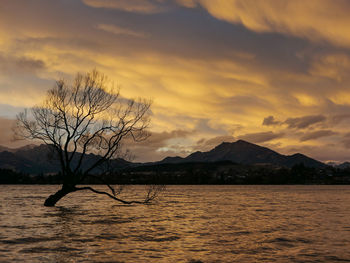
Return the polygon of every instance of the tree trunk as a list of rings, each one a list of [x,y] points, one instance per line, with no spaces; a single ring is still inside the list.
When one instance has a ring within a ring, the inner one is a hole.
[[[45,200],[44,205],[45,206],[51,207],[55,206],[56,203],[62,198],[68,194],[72,192],[74,192],[74,187],[68,187],[64,185],[63,184],[62,189],[58,190],[55,194],[51,195]]]

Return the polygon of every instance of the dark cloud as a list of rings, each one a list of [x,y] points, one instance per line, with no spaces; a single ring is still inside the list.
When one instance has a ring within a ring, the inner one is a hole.
[[[142,0],[132,0],[134,1],[126,0],[83,0],[83,4],[84,3],[89,6],[96,8],[102,8],[122,10],[122,11],[140,13],[148,14],[152,14],[164,11],[166,7],[162,7],[162,1]]]
[[[327,118],[323,115],[308,115],[310,116],[306,116],[295,118],[288,118],[284,123],[288,125],[288,128],[292,128],[303,129],[308,127],[312,125],[317,123],[324,122],[326,119]]]
[[[274,139],[280,138],[284,136],[284,133],[275,133],[271,131],[267,131],[269,132],[263,132],[251,133],[240,136],[239,135],[239,139],[245,140],[249,142],[256,143],[261,143],[273,140]]]
[[[262,125],[270,126],[273,125],[277,125],[281,123],[280,121],[275,120],[274,116],[267,116],[269,117],[265,117],[263,121]]]
[[[338,134],[338,133],[331,130],[319,130],[317,131],[309,132],[304,134],[300,139],[300,141],[305,141],[317,139],[323,137],[331,136],[334,135]]]
[[[0,69],[2,74],[4,73],[8,74],[9,73],[32,73],[37,71],[38,70],[42,70],[46,68],[44,61],[37,59],[23,56],[15,57],[17,56],[5,55],[1,53],[0,54]]]
[[[345,120],[346,120],[350,119],[350,114],[346,113],[348,114],[341,114],[335,115],[331,117],[330,118],[330,122],[333,124],[338,124],[344,121]]]

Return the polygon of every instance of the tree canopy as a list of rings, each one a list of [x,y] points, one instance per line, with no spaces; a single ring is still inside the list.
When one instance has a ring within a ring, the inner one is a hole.
[[[142,202],[148,202],[157,195],[156,187],[151,187],[144,201],[126,201],[118,198],[116,192],[112,186],[105,182],[111,192],[99,191],[90,187],[77,187],[86,177],[95,176],[103,180],[102,173],[111,173],[113,163],[116,158],[128,154],[122,151],[122,144],[125,139],[136,141],[145,140],[149,135],[147,128],[149,124],[149,112],[152,101],[145,99],[124,99],[120,94],[119,88],[115,88],[105,75],[95,70],[84,74],[77,74],[72,85],[62,79],[58,80],[52,88],[48,90],[46,97],[42,103],[18,114],[15,129],[16,138],[40,141],[52,147],[54,157],[59,160],[63,179],[62,189],[47,199],[44,204],[51,207],[66,194],[81,190],[90,190],[99,194],[104,194],[123,203]],[[85,159],[90,152],[100,156],[94,162],[86,164]]]

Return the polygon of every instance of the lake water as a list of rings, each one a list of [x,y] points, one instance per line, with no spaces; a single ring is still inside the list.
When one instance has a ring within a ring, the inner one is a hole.
[[[57,206],[49,208],[42,205],[46,196],[57,190],[59,186],[42,186],[0,185],[0,262],[197,262],[350,262],[350,186],[168,186],[157,203],[150,205],[121,205],[105,196],[97,196],[90,192],[80,192],[69,195],[60,201]],[[131,189],[133,195],[139,195],[144,190],[140,185]]]

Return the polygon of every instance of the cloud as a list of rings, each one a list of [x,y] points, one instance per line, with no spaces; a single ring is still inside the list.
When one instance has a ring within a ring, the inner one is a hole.
[[[345,114],[339,114],[335,115],[330,118],[331,124],[335,125],[340,123],[344,121],[345,120],[350,119],[350,112],[349,114],[347,113]]]
[[[292,128],[303,129],[308,127],[317,123],[324,122],[326,119],[327,118],[323,115],[309,115],[311,116],[306,116],[295,118],[288,118],[284,123],[288,125],[288,128]]]
[[[304,141],[313,140],[323,137],[326,137],[338,134],[338,133],[331,130],[317,130],[319,131],[309,132],[304,134],[300,139],[300,141]]]
[[[349,156],[350,152],[349,148],[345,147],[342,145],[331,143],[319,145],[315,144],[302,144],[290,146],[275,148],[275,150],[283,154],[290,155],[297,153],[302,153],[310,157],[323,162],[333,161],[337,161],[342,162],[347,161]]]
[[[107,24],[101,24],[97,25],[97,28],[113,34],[120,35],[130,35],[128,36],[143,38],[149,36],[145,33],[136,31],[121,27],[115,25]]]
[[[16,115],[20,112],[24,110],[26,108],[19,106],[21,107],[16,107],[9,104],[0,104],[0,118],[2,118],[10,120],[15,119]]]
[[[331,79],[340,84],[344,80],[349,79],[348,73],[350,69],[350,56],[346,52],[334,52],[323,54],[317,55],[313,58],[311,66],[309,72],[313,75],[319,76]]]
[[[256,143],[261,143],[269,141],[280,138],[284,136],[284,133],[275,133],[271,131],[267,131],[269,132],[264,132],[250,133],[239,136],[237,137],[240,139],[245,140],[249,142]]]
[[[130,138],[126,138],[123,142],[123,147],[126,151],[127,148],[133,154],[135,158],[133,161],[158,161],[168,156],[185,155],[189,153],[186,149],[187,148],[179,143],[184,140],[189,136],[194,133],[194,131],[178,130],[173,130],[169,132],[165,131],[161,132],[151,132],[150,137],[146,140],[139,142],[135,142]]]
[[[193,131],[179,130],[174,130],[170,132],[164,131],[159,133],[157,132],[151,132],[150,137],[145,141],[141,143],[147,145],[160,146],[164,146],[164,142],[168,141],[167,140],[179,138],[184,138],[190,135],[191,134],[193,134]]]
[[[12,128],[14,124],[15,121],[10,119],[2,118],[0,116],[0,135],[1,133],[0,140],[0,145],[7,146],[9,143],[13,138]]]
[[[0,117],[0,146],[3,146],[11,148],[15,148],[23,146],[29,144],[30,142],[22,140],[20,141],[14,141],[13,127],[15,123],[15,120],[6,118]]]
[[[4,53],[0,53],[0,71],[1,71],[0,75],[3,75],[4,73],[8,74],[12,74],[13,72],[25,74],[31,73],[35,73],[36,71],[43,70],[47,67],[46,66],[43,60],[28,57],[24,56],[19,56],[5,55]]]
[[[274,116],[267,116],[269,117],[265,117],[263,121],[262,125],[270,126],[277,125],[281,123],[280,121],[275,120]]]
[[[162,1],[140,0],[131,0],[133,1],[127,0],[83,0],[84,3],[89,6],[96,8],[103,8],[116,9],[129,12],[141,13],[150,14],[161,12],[163,11],[163,8],[158,4],[162,2]]]
[[[350,147],[350,133],[346,133],[343,137],[342,141],[341,141],[343,145],[344,148],[349,149]]]
[[[306,38],[312,41],[327,41],[334,44],[344,46],[350,46],[350,37],[347,33],[350,20],[348,13],[350,6],[349,2],[341,0],[311,0],[307,1],[299,0],[287,1],[289,0],[281,0],[277,1],[273,0],[260,1],[250,0],[190,0],[188,1],[182,0],[177,2],[187,7],[195,8],[198,4],[207,10],[212,16],[225,21],[236,24],[241,24],[248,28],[257,32],[276,32],[299,37]]]

